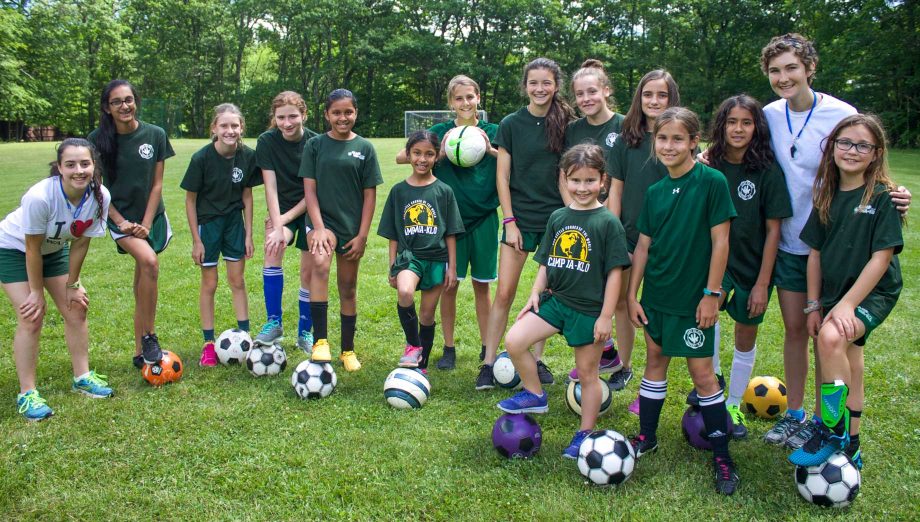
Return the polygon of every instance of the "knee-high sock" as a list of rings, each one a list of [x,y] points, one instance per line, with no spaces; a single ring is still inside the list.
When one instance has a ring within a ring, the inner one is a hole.
[[[299,311],[298,334],[302,332],[309,332],[312,328],[312,316],[310,306],[310,290],[301,287],[299,293]]]
[[[281,267],[263,267],[263,288],[267,317],[268,321],[276,320],[281,322],[282,318],[282,296],[284,283],[283,270]]]
[[[405,308],[397,303],[398,316],[406,338],[406,343],[416,347],[421,346],[421,342],[419,338],[419,325],[418,318],[414,304]]]
[[[699,396],[700,409],[703,419],[706,432],[713,447],[713,453],[715,457],[728,457],[728,434],[727,413],[724,396],[721,390],[710,396]]]
[[[341,324],[341,350],[342,352],[354,350],[354,340],[356,328],[356,323],[357,315],[350,315],[340,314]]]
[[[735,347],[732,362],[727,403],[729,405],[740,405],[743,395],[746,390],[750,380],[756,357],[756,344],[750,352],[741,352]]]
[[[419,364],[419,368],[427,368],[428,364],[428,360],[432,349],[435,335],[435,323],[428,325],[420,325],[420,331],[419,335],[422,349],[423,348],[421,360]]]
[[[311,316],[314,323],[314,336],[316,340],[328,338],[328,301],[310,302]]]
[[[665,401],[667,386],[667,380],[659,381],[653,381],[643,378],[640,384],[639,396],[640,406],[640,434],[649,439],[657,440],[656,434],[660,416]]]

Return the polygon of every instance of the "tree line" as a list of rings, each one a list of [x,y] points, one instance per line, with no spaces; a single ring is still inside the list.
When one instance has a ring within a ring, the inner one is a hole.
[[[745,91],[765,103],[775,98],[759,66],[759,51],[773,35],[796,31],[814,39],[821,57],[815,87],[883,118],[893,142],[901,146],[920,146],[920,32],[917,0],[688,0],[668,2],[649,0],[81,0],[0,0],[0,119],[8,130],[0,139],[20,139],[22,125],[51,125],[68,134],[86,134],[98,123],[98,94],[109,79],[124,78],[134,82],[144,100],[141,117],[165,127],[173,136],[206,137],[211,107],[227,100],[240,105],[248,119],[248,134],[257,135],[267,124],[270,98],[283,89],[301,92],[311,105],[308,124],[315,130],[323,129],[322,100],[332,88],[347,87],[357,95],[360,112],[357,132],[367,136],[401,136],[404,110],[446,109],[445,87],[452,76],[462,72],[479,81],[489,119],[495,122],[524,103],[520,88],[522,65],[539,55],[550,57],[571,73],[589,56],[603,61],[613,82],[618,111],[625,112],[639,78],[650,69],[665,67],[678,79],[683,103],[707,119],[722,98]]]

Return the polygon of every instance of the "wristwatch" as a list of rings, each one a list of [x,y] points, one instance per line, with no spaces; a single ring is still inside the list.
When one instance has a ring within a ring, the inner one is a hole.
[[[718,290],[711,290],[708,288],[704,287],[703,292],[704,296],[722,297],[722,293],[721,288]]]

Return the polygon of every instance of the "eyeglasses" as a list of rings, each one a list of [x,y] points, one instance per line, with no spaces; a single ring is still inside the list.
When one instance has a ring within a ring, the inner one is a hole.
[[[861,154],[867,154],[878,148],[876,145],[864,142],[856,143],[846,139],[834,141],[836,148],[841,151],[845,152],[849,151],[855,147],[857,152]]]
[[[135,99],[132,97],[127,97],[123,99],[118,99],[110,100],[108,103],[111,108],[117,108],[123,105],[132,105],[135,103]]]

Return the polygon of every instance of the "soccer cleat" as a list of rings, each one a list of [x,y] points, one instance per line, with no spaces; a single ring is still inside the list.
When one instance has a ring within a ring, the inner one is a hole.
[[[802,446],[789,455],[788,460],[794,465],[807,467],[819,465],[828,460],[833,454],[846,448],[849,443],[849,434],[839,435],[834,433],[822,423],[810,423],[814,425],[812,437],[805,442]]]
[[[137,356],[133,356],[132,361],[133,366],[139,370],[143,368],[144,364],[144,360],[142,355],[135,355]]]
[[[98,374],[93,369],[87,377],[82,378],[78,380],[74,379],[72,385],[72,391],[82,393],[93,398],[108,398],[114,395],[114,390],[109,386],[106,375]]]
[[[618,355],[618,354],[611,358],[605,358],[602,356],[599,363],[598,371],[599,375],[613,374],[620,371],[623,367]],[[567,382],[578,382],[579,380],[577,372],[577,368],[573,368],[569,373],[567,377]],[[613,353],[616,354],[615,350]]]
[[[820,421],[816,421],[813,417],[810,422],[806,421],[799,431],[787,438],[785,445],[788,449],[796,450],[800,448],[809,440],[813,437],[818,424],[824,424]]]
[[[724,495],[732,495],[736,490],[740,482],[740,478],[730,457],[714,457],[713,464],[717,492]]]
[[[480,371],[476,381],[475,389],[480,391],[494,388],[494,381],[493,366],[488,364],[482,364],[480,367]]]
[[[516,414],[525,413],[546,413],[548,410],[548,396],[545,391],[539,396],[525,389],[511,397],[500,401],[497,405],[498,408],[506,413]]]
[[[331,362],[331,355],[328,343],[326,339],[319,339],[314,344],[312,353],[310,357],[311,362]]]
[[[17,404],[19,413],[23,415],[25,419],[31,422],[35,422],[45,420],[53,415],[53,411],[47,405],[45,400],[38,394],[37,390],[31,390],[23,394],[17,395]]]
[[[633,414],[637,416],[640,414],[640,400],[638,394],[636,399],[628,405],[628,411]]]
[[[270,346],[283,338],[283,328],[278,320],[271,320],[263,325],[258,335],[253,340],[254,343],[266,346]]]
[[[624,368],[612,375],[609,380],[609,386],[612,391],[622,391],[633,377],[633,373],[631,368]]]
[[[804,428],[806,424],[805,420],[800,421],[787,412],[783,417],[779,419],[769,431],[765,433],[763,438],[765,442],[772,444],[783,444],[792,436]]]
[[[199,366],[206,367],[213,367],[217,365],[217,359],[215,350],[215,346],[213,341],[207,341],[203,346],[199,362]]]
[[[398,366],[404,368],[418,368],[422,355],[422,348],[408,344],[405,347],[403,355],[398,362]]]
[[[551,385],[555,383],[554,378],[550,369],[541,361],[536,362],[538,374],[541,384],[546,385]]]
[[[632,445],[637,459],[646,454],[655,452],[658,448],[657,439],[653,439],[640,434],[629,439],[630,444]]]
[[[313,334],[309,331],[305,330],[300,332],[297,342],[298,347],[306,354],[309,355],[312,353],[314,342]]]
[[[142,354],[143,362],[150,365],[153,365],[159,362],[163,356],[156,334],[151,332],[141,338],[142,348]]]
[[[349,372],[353,372],[357,371],[361,368],[361,364],[356,356],[355,352],[352,350],[344,351],[340,354],[339,359],[343,363],[345,370]]]
[[[857,469],[862,470],[863,466],[863,461],[860,447],[851,440],[848,446],[844,451],[846,454],[852,461],[857,468]]]
[[[442,357],[438,360],[436,365],[439,370],[451,370],[455,369],[456,363],[456,349],[451,349],[449,350],[445,348]]]
[[[580,447],[585,438],[591,433],[591,430],[583,430],[575,433],[569,445],[563,450],[562,455],[565,458],[575,460],[578,458]]]
[[[688,395],[686,401],[689,406],[699,407],[699,400],[698,393],[695,386]],[[726,386],[726,382],[722,374],[716,374],[716,375],[720,390],[724,392]]]
[[[739,405],[727,405],[726,407],[728,412],[732,419],[733,427],[730,434],[732,438],[738,440],[746,438],[748,433],[745,423],[745,418],[743,413],[741,410]]]

